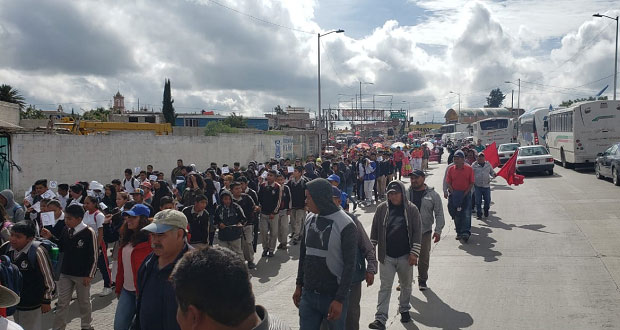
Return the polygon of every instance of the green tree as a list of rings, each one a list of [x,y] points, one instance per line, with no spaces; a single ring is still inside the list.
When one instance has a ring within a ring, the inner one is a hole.
[[[108,121],[109,115],[111,111],[101,107],[95,109],[87,111],[82,115],[82,119],[84,120],[99,121]]]
[[[26,109],[25,111],[20,111],[20,119],[47,119],[46,117],[41,110],[37,109],[36,108],[35,106],[31,105],[29,105]]]
[[[234,111],[230,116],[222,121],[225,124],[229,125],[230,127],[237,128],[246,128],[247,126],[247,120],[241,115],[237,115]]]
[[[171,90],[170,81],[168,78],[165,82],[163,97],[163,106],[162,110],[166,123],[169,123],[174,126],[175,122],[176,116],[173,104],[174,102],[171,95]]]
[[[19,110],[23,110],[25,104],[25,100],[18,90],[9,85],[3,84],[0,87],[0,101],[2,101],[19,105]]]
[[[608,97],[606,96],[601,96],[597,98],[591,96],[587,98],[579,98],[572,100],[566,100],[561,102],[560,107],[567,107],[573,105],[571,104],[587,101],[604,100],[608,100]]]
[[[216,136],[220,134],[221,133],[237,133],[239,130],[236,128],[234,128],[227,124],[222,121],[210,121],[205,128],[204,133],[207,136]]]
[[[285,112],[280,105],[277,105],[274,109],[274,110],[277,115],[281,115],[285,113]]]
[[[494,89],[490,92],[489,97],[486,98],[488,104],[484,107],[496,108],[501,107],[503,102],[505,98],[505,96],[498,87],[497,89]]]

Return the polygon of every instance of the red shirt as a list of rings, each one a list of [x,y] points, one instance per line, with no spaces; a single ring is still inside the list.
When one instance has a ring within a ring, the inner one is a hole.
[[[470,185],[474,183],[474,171],[470,165],[464,164],[462,168],[458,169],[456,165],[451,166],[448,170],[446,177],[446,182],[452,186],[455,191],[466,191],[469,189]]]
[[[403,151],[399,151],[401,150],[397,151],[393,154],[394,163],[395,162],[401,162],[403,160],[404,156],[404,155]]]

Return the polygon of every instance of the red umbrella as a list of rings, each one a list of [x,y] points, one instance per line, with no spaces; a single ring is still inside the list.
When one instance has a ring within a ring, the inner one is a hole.
[[[384,148],[384,147],[381,143],[377,142],[374,142],[372,146],[376,148]]]
[[[370,149],[370,146],[366,143],[360,143],[356,145],[357,148],[362,149],[362,148],[365,149]]]

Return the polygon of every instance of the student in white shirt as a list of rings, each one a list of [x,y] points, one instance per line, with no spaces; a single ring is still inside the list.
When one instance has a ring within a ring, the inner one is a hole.
[[[140,188],[140,182],[136,179],[133,177],[133,173],[131,169],[127,168],[124,173],[125,177],[122,182],[123,187],[125,192],[130,193],[130,194],[134,192],[136,188]]]

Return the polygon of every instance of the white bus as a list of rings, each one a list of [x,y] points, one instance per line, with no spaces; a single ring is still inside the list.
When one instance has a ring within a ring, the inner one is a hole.
[[[547,121],[549,112],[549,108],[540,107],[542,108],[536,108],[529,111],[520,116],[518,120],[518,136],[517,141],[521,146],[540,145],[546,146],[546,137],[548,130],[548,123]]]
[[[546,139],[549,150],[554,159],[561,163],[563,167],[569,167],[575,164],[594,164],[597,154],[602,152],[613,143],[620,141],[620,101],[590,101],[577,104],[565,109],[552,110],[549,114],[549,130]]]
[[[498,118],[490,118],[478,121],[472,124],[473,128],[474,144],[481,140],[483,145],[491,144],[495,141],[497,145],[514,142],[513,132],[514,130],[514,126],[510,118]]]

